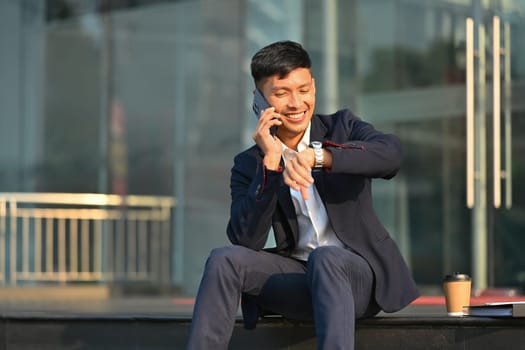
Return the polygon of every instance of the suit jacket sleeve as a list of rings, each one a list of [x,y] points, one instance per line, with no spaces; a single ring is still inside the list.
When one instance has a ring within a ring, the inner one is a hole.
[[[400,142],[398,138],[391,134],[386,134],[377,130],[370,124],[363,121],[356,117],[348,110],[343,110],[338,113],[327,122],[331,124],[329,139],[337,144],[332,146],[328,145],[327,149],[331,151],[333,158],[333,162],[331,171],[337,173],[345,173],[373,178],[392,178],[399,170],[402,156]]]
[[[227,227],[227,234],[229,239],[233,244],[240,245],[256,250],[262,249],[266,243],[272,222],[272,215],[277,204],[277,193],[283,172],[267,170],[262,164],[262,156],[256,147],[251,148],[235,157],[231,175],[231,194],[232,200],[230,212],[230,220]]]

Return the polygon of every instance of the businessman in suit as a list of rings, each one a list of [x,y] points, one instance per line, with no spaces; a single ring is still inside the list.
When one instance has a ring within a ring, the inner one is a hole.
[[[414,281],[395,243],[378,219],[372,207],[371,178],[390,179],[398,172],[401,159],[400,141],[393,135],[382,133],[347,110],[341,110],[329,115],[314,114],[316,89],[309,56],[300,44],[289,41],[280,41],[262,48],[252,57],[251,70],[256,88],[260,90],[271,107],[263,110],[253,136],[255,145],[235,157],[231,175],[231,216],[226,231],[233,245],[214,249],[207,260],[196,300],[188,349],[227,349],[241,298],[245,328],[253,328],[262,311],[281,314],[291,319],[314,320],[319,349],[353,349],[355,320],[376,315],[379,311],[392,312],[402,309],[419,295]],[[270,249],[264,249],[272,227],[276,246]],[[275,136],[270,130],[277,127]]]

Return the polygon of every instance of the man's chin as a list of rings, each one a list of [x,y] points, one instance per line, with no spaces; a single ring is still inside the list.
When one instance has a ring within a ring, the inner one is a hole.
[[[279,127],[278,131],[278,135],[282,135],[280,136],[283,137],[287,138],[292,137],[303,134],[306,130],[307,129],[307,125],[305,126],[301,126],[287,127],[285,128]]]

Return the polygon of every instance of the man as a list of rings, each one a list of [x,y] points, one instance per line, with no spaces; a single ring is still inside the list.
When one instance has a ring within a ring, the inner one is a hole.
[[[261,310],[267,310],[294,319],[314,319],[319,349],[353,349],[355,319],[373,316],[381,310],[391,313],[402,308],[418,296],[414,281],[397,247],[374,213],[371,197],[371,178],[392,178],[399,170],[401,155],[400,142],[395,136],[382,133],[344,109],[330,115],[314,115],[315,101],[315,81],[311,74],[311,60],[300,44],[284,41],[268,45],[255,54],[251,63],[251,71],[256,86],[262,93],[271,107],[263,110],[253,136],[256,145],[236,156],[231,176],[231,215],[226,232],[233,245],[213,250],[208,258],[196,301],[188,349],[226,349],[230,340],[241,295],[245,327],[253,328]],[[275,237],[276,248],[263,250],[271,228]],[[275,136],[269,131],[273,126],[278,128]]]

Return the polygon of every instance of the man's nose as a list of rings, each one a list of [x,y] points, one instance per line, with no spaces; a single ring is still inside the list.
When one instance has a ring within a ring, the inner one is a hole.
[[[288,102],[288,106],[293,108],[297,108],[301,106],[302,102],[302,100],[299,94],[293,93],[291,93]]]

